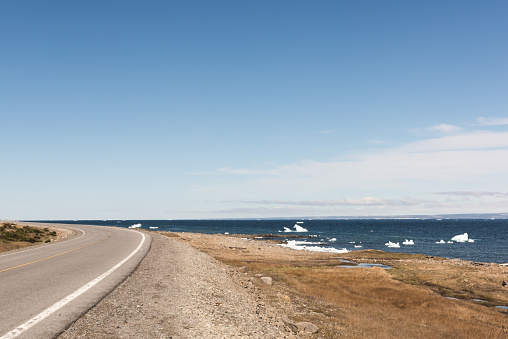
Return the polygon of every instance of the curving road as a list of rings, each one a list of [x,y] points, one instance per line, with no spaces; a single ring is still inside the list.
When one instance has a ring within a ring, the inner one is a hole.
[[[69,240],[32,248],[0,254],[0,339],[15,338],[54,338],[111,291],[131,273],[149,250],[151,239],[147,233],[122,228],[80,225],[69,225],[53,224],[54,227],[74,229],[78,235]],[[51,224],[40,224],[45,227]]]

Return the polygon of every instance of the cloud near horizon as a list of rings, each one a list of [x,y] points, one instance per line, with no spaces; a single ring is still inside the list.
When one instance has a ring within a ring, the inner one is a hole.
[[[242,202],[253,204],[265,204],[269,205],[273,204],[284,205],[319,206],[394,206],[412,206],[431,203],[435,203],[435,201],[430,200],[400,199],[381,199],[373,197],[366,197],[358,199],[348,199],[326,200],[301,200],[297,201],[289,200],[269,200],[247,201]]]
[[[346,159],[327,162],[306,160],[264,168],[236,168],[225,167],[212,172],[221,178],[214,184],[195,188],[204,196],[213,195],[220,191],[223,198],[243,204],[256,204],[268,206],[298,206],[307,208],[320,207],[320,212],[352,214],[357,213],[382,213],[399,214],[403,211],[412,214],[427,212],[432,213],[457,212],[506,211],[507,194],[496,194],[499,190],[508,191],[508,132],[473,131],[412,142],[396,147],[351,155]],[[453,200],[451,196],[469,196],[484,196],[488,201],[474,203],[465,199]],[[436,193],[446,198],[440,202],[429,197],[436,197]]]
[[[434,194],[443,195],[459,196],[468,197],[508,197],[508,192],[496,192],[476,191],[452,191],[448,192],[434,192]]]

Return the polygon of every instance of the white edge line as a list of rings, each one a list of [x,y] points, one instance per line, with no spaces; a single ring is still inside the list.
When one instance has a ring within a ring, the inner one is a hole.
[[[49,316],[85,292],[105,278],[112,273],[122,265],[136,254],[141,248],[144,243],[146,238],[143,233],[139,232],[142,236],[142,241],[138,246],[132,253],[109,270],[80,288],[66,297],[49,307],[42,312],[18,327],[4,335],[0,339],[5,339],[14,338]]]

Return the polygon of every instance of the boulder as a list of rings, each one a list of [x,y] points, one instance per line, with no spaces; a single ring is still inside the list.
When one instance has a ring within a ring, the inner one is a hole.
[[[283,322],[286,328],[293,332],[295,334],[299,333],[298,332],[298,328],[294,322],[290,320],[287,316],[283,316],[282,319]]]
[[[318,332],[318,327],[315,325],[309,322],[300,322],[295,324],[296,325],[298,329],[298,333],[313,334]]]
[[[273,282],[272,278],[270,277],[261,277],[260,279],[263,283],[267,285],[272,286]]]

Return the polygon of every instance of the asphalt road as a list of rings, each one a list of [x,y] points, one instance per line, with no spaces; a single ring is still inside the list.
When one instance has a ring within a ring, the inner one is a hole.
[[[123,228],[79,225],[55,225],[55,227],[74,229],[77,233],[74,238],[37,247],[0,254],[0,339],[15,338],[54,338],[129,276],[149,250],[151,238],[147,233]]]

